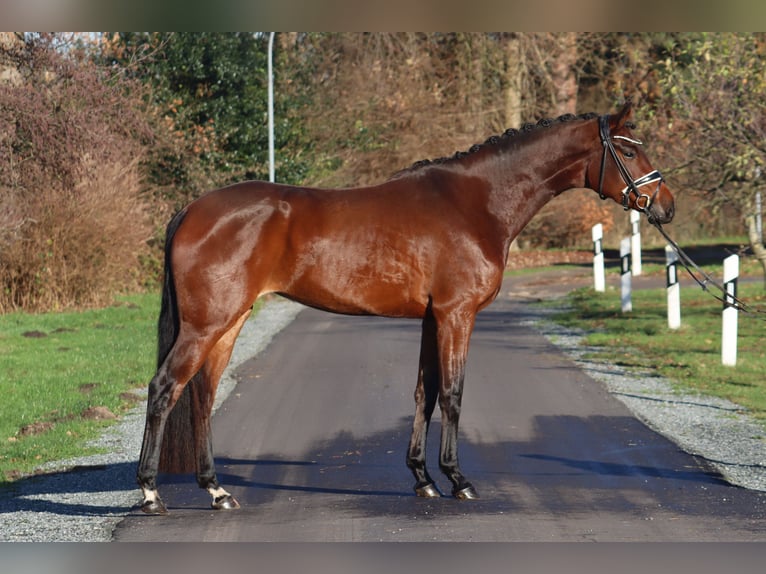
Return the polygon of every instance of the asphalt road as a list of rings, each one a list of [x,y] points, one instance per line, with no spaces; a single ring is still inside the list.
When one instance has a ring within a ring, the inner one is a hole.
[[[338,316],[305,309],[258,357],[243,364],[238,371],[240,382],[214,417],[214,439],[220,481],[243,505],[237,512],[209,511],[209,499],[191,477],[161,476],[160,491],[172,514],[161,518],[132,513],[114,530],[115,541],[738,541],[766,540],[766,494],[727,485],[704,461],[687,454],[634,418],[628,410],[530,327],[523,326],[524,304],[498,300],[478,317],[469,357],[461,423],[460,456],[462,469],[480,493],[481,500],[419,499],[412,492],[413,479],[403,462],[411,424],[420,327],[413,321]],[[439,426],[437,410],[431,432],[429,459],[432,474],[446,493],[450,487],[436,465]]]

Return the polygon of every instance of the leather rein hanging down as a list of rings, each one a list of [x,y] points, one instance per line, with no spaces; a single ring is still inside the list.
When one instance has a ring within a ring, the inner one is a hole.
[[[657,229],[679,256],[679,260],[692,278],[703,290],[707,292],[726,307],[732,307],[740,311],[751,314],[766,314],[766,310],[762,309],[758,309],[740,299],[734,294],[728,291],[719,283],[697,265],[666,232],[658,222],[651,222],[653,226]],[[709,286],[713,287],[722,294],[721,295],[709,290]],[[758,317],[765,321],[766,317]]]

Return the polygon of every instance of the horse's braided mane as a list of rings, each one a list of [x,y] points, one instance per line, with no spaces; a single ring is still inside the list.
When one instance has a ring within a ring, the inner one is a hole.
[[[526,123],[522,125],[520,129],[509,128],[502,135],[494,135],[488,138],[485,142],[471,146],[468,151],[459,151],[451,156],[432,159],[425,159],[416,162],[409,167],[399,171],[393,174],[390,179],[411,173],[423,167],[442,164],[453,160],[457,160],[473,154],[486,147],[495,145],[520,134],[525,134],[541,128],[547,128],[557,123],[566,122],[576,120],[590,120],[598,117],[598,114],[592,112],[578,115],[572,114],[565,114],[555,118],[540,119],[537,123]]]

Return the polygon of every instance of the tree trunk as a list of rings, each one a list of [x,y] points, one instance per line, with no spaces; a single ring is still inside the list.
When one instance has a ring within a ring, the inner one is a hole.
[[[485,124],[484,103],[484,81],[485,45],[482,37],[475,35],[469,35],[466,46],[470,52],[469,86],[473,86],[473,93],[469,94],[468,106],[472,120],[472,127],[476,137],[483,137],[486,132]]]
[[[748,232],[749,242],[755,256],[758,261],[761,264],[764,276],[764,289],[766,289],[766,248],[764,245],[762,237],[758,234],[757,220],[757,216],[754,211],[749,209],[750,213],[746,215],[745,220]]]
[[[551,77],[554,88],[554,109],[556,114],[576,113],[578,89],[576,66],[578,57],[577,32],[568,32],[555,35],[558,46],[558,52],[551,68]]]
[[[520,39],[517,34],[511,33],[504,36],[504,48],[506,80],[504,103],[504,122],[506,128],[520,128],[522,121],[521,115],[522,103],[522,89],[524,66]],[[510,251],[520,251],[518,238],[514,238],[510,246]]]
[[[522,103],[522,78],[524,71],[524,63],[522,54],[520,38],[514,34],[504,37],[504,48],[506,80],[504,103],[504,122],[506,128],[519,128],[522,121],[521,115]]]

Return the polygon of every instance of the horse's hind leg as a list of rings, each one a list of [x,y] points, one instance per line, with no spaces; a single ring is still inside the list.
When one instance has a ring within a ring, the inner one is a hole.
[[[170,410],[168,393],[160,391],[168,387],[165,367],[158,370],[149,385],[149,392],[147,404],[147,413],[143,440],[137,473],[137,480],[143,494],[142,511],[148,514],[167,514],[167,508],[159,496],[156,481],[158,470],[162,438],[166,421]]]
[[[237,338],[245,322],[251,313],[249,308],[226,333],[220,338],[211,351],[202,369],[207,391],[203,408],[199,414],[200,418],[198,429],[195,433],[196,449],[198,454],[197,471],[197,481],[200,487],[206,489],[212,498],[212,505],[213,509],[227,510],[239,508],[239,504],[233,496],[220,486],[217,479],[214,463],[212,444],[212,434],[210,428],[210,420],[216,392],[220,379],[229,361]]]
[[[185,339],[180,335],[176,342],[150,383],[147,404],[147,414],[144,434],[137,474],[137,479],[143,494],[142,510],[149,514],[166,514],[167,510],[158,493],[156,483],[165,428],[169,414],[178,401],[187,383],[199,370],[214,342],[208,339]]]
[[[234,341],[250,311],[246,310],[223,335],[213,333],[202,335],[192,329],[181,328],[177,339],[149,385],[146,422],[137,475],[137,479],[144,498],[141,508],[147,514],[167,514],[167,509],[158,494],[156,480],[162,456],[167,471],[174,472],[197,471],[198,479],[218,499],[221,507],[235,507],[236,501],[229,503],[225,491],[217,491],[209,430],[209,418],[218,382],[230,356]],[[165,425],[175,406],[180,415],[174,414],[180,426],[173,432],[168,433]],[[185,387],[190,384],[187,400],[179,402]],[[163,435],[168,437],[163,451]]]
[[[432,415],[438,398],[439,378],[439,370],[438,353],[435,322],[429,306],[422,325],[421,346],[418,379],[415,394],[416,409],[407,457],[407,465],[414,474],[416,481],[414,488],[417,495],[423,497],[431,498],[441,496],[426,468],[426,450],[427,436]]]

